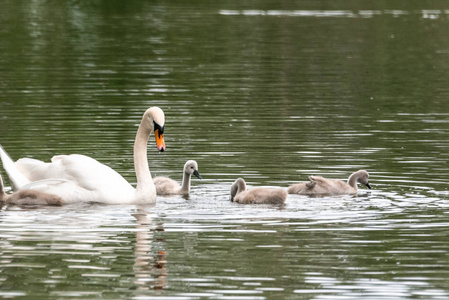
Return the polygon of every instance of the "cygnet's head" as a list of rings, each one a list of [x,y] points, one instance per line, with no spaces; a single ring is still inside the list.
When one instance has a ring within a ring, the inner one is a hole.
[[[371,188],[371,186],[370,186],[368,181],[369,177],[369,173],[365,170],[360,170],[355,173],[357,177],[357,181],[362,184],[363,184],[369,188],[370,190]]]
[[[190,175],[192,174],[196,176],[197,178],[202,179],[202,177],[198,171],[198,166],[197,162],[193,160],[188,160],[184,166],[184,172]]]

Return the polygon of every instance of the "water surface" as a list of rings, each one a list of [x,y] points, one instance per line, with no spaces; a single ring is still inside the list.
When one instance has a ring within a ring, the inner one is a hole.
[[[152,138],[149,143],[149,163],[153,176],[164,175],[180,180],[185,160],[196,159],[204,180],[193,179],[191,197],[159,197],[153,206],[68,205],[61,208],[28,209],[4,206],[0,212],[0,297],[28,299],[168,299],[448,299],[448,187],[449,110],[447,76],[449,45],[447,38],[449,7],[432,1],[416,1],[367,4],[350,1],[303,1],[294,4],[275,1],[187,2],[95,1],[88,3],[70,1],[56,5],[45,1],[3,1],[0,5],[0,142],[13,158],[31,157],[48,161],[53,155],[76,153],[89,155],[114,168],[135,185],[131,148],[142,113],[150,106],[159,106],[166,112],[166,152],[158,154]],[[229,186],[238,177],[244,177],[250,186],[262,185],[283,188],[316,174],[344,180],[357,169],[368,169],[373,190],[361,188],[358,196],[314,198],[290,195],[284,207],[239,205],[229,202]]]

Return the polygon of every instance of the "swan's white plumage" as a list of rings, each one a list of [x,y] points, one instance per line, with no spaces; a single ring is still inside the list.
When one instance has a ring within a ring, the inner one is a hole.
[[[31,188],[53,193],[59,195],[66,203],[73,202],[105,202],[98,199],[108,199],[107,203],[125,203],[132,202],[132,198],[134,193],[134,188],[119,174],[111,168],[90,157],[73,153],[72,155],[61,155],[55,156],[51,159],[52,163],[45,163],[39,160],[23,158],[17,161],[16,164],[18,170],[30,179],[31,183],[21,188],[31,187]],[[49,180],[53,178],[60,179],[64,179],[64,181],[56,182]]]
[[[152,107],[145,112],[138,130],[134,146],[134,163],[138,185],[135,189],[119,174],[111,168],[88,156],[76,154],[55,156],[51,159],[51,163],[46,163],[38,160],[26,158],[20,159],[13,165],[7,161],[9,157],[4,150],[0,152],[1,157],[9,177],[16,189],[30,188],[60,196],[65,203],[84,202],[99,202],[109,204],[154,203],[156,198],[156,193],[148,166],[147,153],[147,143],[149,136],[153,131],[157,131],[157,146],[160,151],[165,151],[165,146],[162,133],[165,120],[164,113],[160,108]],[[27,178],[28,182],[24,182],[23,177]]]

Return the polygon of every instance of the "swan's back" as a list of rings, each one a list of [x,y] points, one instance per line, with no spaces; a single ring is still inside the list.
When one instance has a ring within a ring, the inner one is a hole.
[[[119,174],[111,168],[88,156],[76,154],[70,155],[60,155],[52,157],[51,163],[46,163],[39,160],[26,158],[19,159],[16,163],[16,165],[20,172],[32,181],[55,178],[69,180],[78,182],[80,185],[88,189],[94,189],[100,186],[117,186],[129,185],[129,183]]]
[[[133,187],[119,174],[111,168],[90,157],[73,153],[72,155],[64,155],[54,156],[51,163],[47,163],[34,159],[24,158],[17,161],[16,165],[19,170],[32,181],[33,189],[56,194],[60,196],[64,199],[64,203],[87,202],[100,202],[111,204],[130,201],[135,191]],[[60,179],[59,182],[54,182],[54,178]]]

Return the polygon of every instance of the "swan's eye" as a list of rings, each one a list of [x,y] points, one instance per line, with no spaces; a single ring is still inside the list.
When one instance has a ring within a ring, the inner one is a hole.
[[[159,124],[154,121],[153,120],[154,126],[154,132],[156,132],[156,129],[159,135],[160,138],[162,134],[163,136],[164,130],[164,126],[160,126]]]

